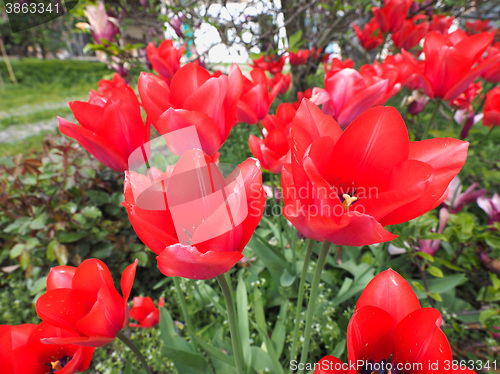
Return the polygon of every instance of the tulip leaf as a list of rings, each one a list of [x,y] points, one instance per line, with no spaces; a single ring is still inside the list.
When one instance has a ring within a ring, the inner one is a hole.
[[[280,278],[280,283],[282,287],[290,287],[294,282],[296,278],[296,275],[293,275],[289,273],[287,269],[286,268]]]
[[[233,357],[230,356],[223,352],[222,348],[218,348],[213,345],[209,344],[202,339],[195,336],[196,343],[199,345],[212,356],[219,360],[224,362],[234,367],[235,365]]]
[[[243,358],[245,362],[245,366],[249,367],[251,362],[250,339],[249,325],[248,304],[248,295],[247,291],[246,284],[242,277],[244,271],[240,271],[238,275],[238,282],[236,290],[236,301],[238,325],[239,332],[240,338],[243,354]]]
[[[427,269],[428,272],[435,277],[439,278],[443,278],[444,275],[442,271],[438,268],[434,266],[429,266]]]
[[[435,292],[431,292],[430,295],[431,298],[439,302],[442,302],[443,300],[441,296],[439,296],[441,295]]]
[[[434,257],[431,255],[425,252],[419,251],[420,252],[416,252],[416,256],[417,255],[431,262],[434,262]]]
[[[281,304],[279,316],[276,322],[271,336],[271,340],[275,347],[277,357],[281,356],[286,338],[286,324],[285,326],[286,321],[288,306],[288,301],[286,300]]]

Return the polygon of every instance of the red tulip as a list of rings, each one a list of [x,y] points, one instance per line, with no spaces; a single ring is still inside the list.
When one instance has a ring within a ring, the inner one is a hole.
[[[269,115],[265,117],[262,123],[267,132],[264,140],[253,135],[249,137],[249,145],[252,153],[261,163],[263,168],[273,173],[280,174],[285,157],[290,149],[290,134],[291,122],[296,112],[295,108],[292,104],[284,103],[278,106],[276,115]]]
[[[148,59],[151,63],[154,70],[159,73],[162,78],[168,83],[169,83],[174,74],[180,69],[180,60],[184,52],[186,44],[179,48],[175,48],[172,40],[164,40],[157,49],[151,42],[147,45],[147,53]]]
[[[255,68],[250,72],[253,82],[245,78],[244,88],[239,102],[238,103],[236,115],[239,121],[249,124],[256,124],[267,115],[270,107],[281,88],[282,82],[280,81],[271,87],[271,92],[269,89],[268,80],[263,69]]]
[[[313,60],[318,58],[320,53],[321,53],[321,48],[318,49],[312,48],[310,50],[306,49],[301,49],[296,52],[289,51],[289,61],[291,65],[297,66],[306,64],[308,60],[310,55],[312,55]]]
[[[196,148],[182,154],[177,164],[165,174],[153,169],[152,178],[127,170],[124,187],[125,201],[123,205],[127,208],[129,218],[137,234],[144,244],[157,254],[158,267],[165,276],[179,276],[192,279],[209,279],[226,272],[243,257],[241,253],[261,218],[265,203],[265,195],[262,187],[261,170],[257,159],[248,159],[240,164],[228,178],[224,178],[213,159]]]
[[[75,335],[71,332],[42,322],[38,325],[32,324],[26,324],[13,326],[5,325],[0,325],[0,359],[2,363],[2,374],[45,374],[48,372],[58,374],[72,374],[78,372],[82,372],[89,367],[95,347],[85,347],[69,344],[57,345],[59,344],[43,344],[40,340],[50,336],[67,337],[71,337]]]
[[[347,373],[346,368],[350,368],[349,373],[354,374],[377,371],[386,372],[402,372],[410,374],[439,373],[445,372],[474,374],[472,370],[462,367],[455,370],[451,370],[452,353],[448,340],[440,327],[442,319],[438,310],[433,308],[421,308],[419,301],[408,282],[393,270],[389,269],[376,276],[368,285],[362,293],[356,305],[355,311],[348,325],[347,338],[348,364],[344,364],[342,372]],[[316,370],[314,374],[332,374],[340,372],[335,369],[337,361],[333,361],[333,370],[324,363],[326,370]],[[330,359],[325,356],[324,361]]]
[[[388,80],[384,79],[380,80],[373,84],[369,84],[359,72],[353,69],[343,69],[334,74],[325,76],[325,89],[317,88],[313,88],[313,96],[310,100],[318,105],[323,104],[322,108],[325,113],[332,116],[340,125],[343,128],[347,127],[357,116],[369,108],[375,105],[380,104],[383,97],[386,97],[388,86]]]
[[[372,65],[365,64],[359,69],[359,73],[362,75],[367,86],[373,86],[382,81],[387,81],[386,89],[383,95],[380,95],[374,105],[381,105],[387,102],[391,97],[395,95],[400,91],[401,87],[402,78],[400,69],[396,68],[391,64],[385,62],[381,63],[375,61]]]
[[[383,36],[378,23],[376,19],[372,18],[369,22],[365,24],[362,32],[359,28],[355,23],[351,23],[354,29],[357,37],[362,47],[366,50],[372,50],[379,47],[383,42]]]
[[[332,58],[331,62],[330,63],[330,67],[328,67],[328,62],[326,61],[325,60],[323,64],[325,72],[325,75],[330,75],[335,73],[343,69],[348,68],[353,68],[354,66],[354,61],[349,58],[343,61],[337,58]]]
[[[484,111],[483,124],[489,127],[496,126],[500,126],[500,87],[496,87],[487,92],[486,99],[484,107]]]
[[[455,99],[449,102],[453,108],[467,111],[468,112],[472,112],[473,108],[472,104],[474,100],[478,97],[482,90],[482,82],[478,82],[474,83],[470,83],[468,87],[459,95]]]
[[[378,23],[380,28],[384,34],[388,33],[392,33],[397,31],[401,28],[413,1],[414,0],[385,0],[383,8],[373,7],[372,9],[374,16]]]
[[[492,66],[481,74],[481,77],[485,80],[492,83],[496,83],[500,82],[500,60]],[[483,59],[486,61],[490,59],[497,59],[500,54],[500,41],[491,46],[488,50],[486,57]]]
[[[58,116],[60,132],[76,140],[103,164],[112,169],[120,172],[128,169],[129,156],[134,150],[142,146],[149,141],[150,127],[144,124],[141,115],[140,105],[134,92],[123,80],[119,75],[115,74],[112,81],[100,80],[99,85],[101,92],[91,91],[88,102],[74,101],[68,104],[81,127]]]
[[[493,35],[485,32],[468,37],[462,30],[458,30],[446,36],[436,32],[431,32],[425,37],[424,46],[425,60],[423,66],[417,64],[416,60],[407,51],[403,50],[403,55],[407,60],[421,76],[425,93],[431,98],[441,98],[447,101],[455,99],[460,94],[481,74],[500,60],[500,55],[494,58],[483,61],[474,67],[493,40]]]
[[[343,132],[338,124],[309,101],[304,99],[292,123],[291,135],[293,146],[284,164],[282,172],[282,183],[284,202],[283,214],[303,235],[318,241],[327,240],[335,244],[357,246],[393,240],[395,236],[383,228],[383,226],[401,223],[419,216],[439,205],[448,196],[447,188],[452,178],[460,171],[466,160],[468,143],[453,138],[439,138],[417,142],[409,142],[406,125],[397,111],[390,107],[375,107],[363,113]]]
[[[432,18],[432,22],[431,22],[429,31],[433,31],[438,32],[444,35],[448,35],[450,27],[453,25],[454,17],[452,16],[440,15],[434,14]]]
[[[489,20],[482,20],[478,19],[474,21],[467,21],[466,24],[466,28],[469,35],[471,35],[483,32],[491,32],[496,35],[497,30],[489,24]]]
[[[268,71],[272,74],[276,74],[281,72],[286,60],[286,56],[267,56],[263,55],[257,59],[252,60],[253,62],[252,67],[257,68]]]
[[[272,78],[268,80],[268,84],[271,88],[278,84],[281,84],[278,94],[283,94],[288,91],[289,88],[291,84],[291,74],[289,73],[284,75],[281,73],[276,73]]]
[[[234,64],[228,76],[212,77],[208,71],[195,63],[185,64],[172,78],[170,87],[159,78],[152,74],[142,73],[139,79],[138,88],[148,118],[162,135],[181,129],[191,128],[196,130],[197,137],[176,137],[176,148],[184,150],[201,147],[207,154],[214,155],[226,140],[235,122],[236,108],[243,86],[243,77],[239,68]]]
[[[396,82],[401,83],[406,87],[412,90],[416,90],[421,88],[422,84],[420,79],[419,74],[415,73],[412,65],[405,60],[401,54],[396,54],[394,55],[388,55],[385,59],[383,64],[386,69],[397,73]],[[378,65],[375,62],[374,65]]]
[[[417,24],[415,21],[417,21],[427,18],[421,14],[410,19],[406,19],[403,24],[401,28],[396,32],[392,34],[392,40],[395,46],[400,49],[404,49],[408,50],[416,47],[425,36],[428,32],[429,28],[429,22],[425,20]]]
[[[97,259],[88,259],[81,263],[77,268],[69,266],[60,266],[52,268],[47,279],[47,292],[36,301],[36,310],[38,315],[42,320],[55,326],[73,332],[75,336],[62,337],[56,336],[43,339],[43,343],[62,344],[74,344],[95,347],[102,346],[114,340],[118,332],[127,325],[128,317],[128,311],[127,302],[133,282],[137,265],[137,260],[126,268],[122,274],[121,283],[122,297],[115,288],[109,269],[103,262]]]
[[[130,317],[140,322],[139,324],[133,323],[128,324],[132,327],[151,328],[158,324],[160,319],[159,309],[155,307],[153,300],[149,297],[134,297],[133,302],[133,306],[130,310]],[[158,303],[158,307],[164,307],[164,298],[162,297]]]

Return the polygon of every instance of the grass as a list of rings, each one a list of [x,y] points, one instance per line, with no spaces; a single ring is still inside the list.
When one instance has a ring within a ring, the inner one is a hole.
[[[53,131],[45,129],[47,122],[54,121],[53,128],[57,127],[56,115],[72,119],[72,114],[66,102],[74,100],[87,100],[89,91],[97,88],[98,80],[105,78],[110,78],[112,73],[104,64],[96,62],[71,60],[46,60],[24,59],[16,61],[12,61],[13,69],[19,84],[15,85],[9,82],[5,64],[0,61],[0,73],[4,79],[5,86],[0,88],[0,133],[4,131],[21,132],[29,132],[33,127],[33,135],[17,140],[7,142],[0,137],[0,156],[7,156],[22,153],[27,153],[30,149],[39,147],[45,134]],[[44,129],[40,131],[42,124]]]

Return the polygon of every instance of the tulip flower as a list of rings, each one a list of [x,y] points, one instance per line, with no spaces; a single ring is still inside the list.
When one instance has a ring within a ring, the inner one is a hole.
[[[453,138],[440,138],[410,143],[405,122],[394,108],[381,106],[369,109],[354,120],[344,132],[334,119],[326,115],[316,106],[304,99],[292,123],[291,134],[293,146],[285,161],[282,172],[282,183],[284,203],[283,215],[304,235],[318,241],[326,240],[339,245],[359,246],[392,240],[396,237],[382,227],[408,221],[436,207],[447,198],[449,181],[459,172],[466,160],[468,143]]]
[[[330,66],[328,68],[328,62],[326,61],[323,62],[324,69],[325,71],[325,75],[330,75],[335,73],[343,69],[348,68],[353,68],[354,66],[354,61],[349,58],[345,60],[344,61],[337,58],[332,58],[330,62]]]
[[[129,326],[133,327],[146,328],[151,328],[158,324],[160,319],[160,313],[159,309],[155,307],[153,300],[149,297],[134,297],[133,302],[133,306],[130,310],[130,317],[138,321],[138,324],[134,323],[130,323]],[[162,297],[158,303],[158,307],[164,307],[164,298]]]
[[[469,35],[471,35],[483,32],[491,32],[495,34],[497,30],[489,24],[490,20],[482,20],[478,19],[474,21],[467,21],[465,27],[466,25],[466,31],[467,31]]]
[[[451,371],[452,353],[447,337],[440,328],[442,318],[439,311],[433,308],[421,308],[417,297],[406,280],[390,268],[376,276],[366,287],[359,298],[353,315],[348,325],[347,336],[348,363],[342,366],[336,358],[329,356],[322,359],[322,365],[315,370],[314,374],[327,374],[348,373],[355,374],[377,372],[403,372],[409,374],[440,373],[445,372],[474,374],[472,370],[460,366]],[[326,361],[332,361],[332,366]]]
[[[258,68],[269,72],[273,74],[281,73],[286,60],[286,56],[267,56],[263,55],[257,59],[252,60],[253,64],[250,65],[254,68]]]
[[[500,82],[500,61],[492,66],[481,74],[481,77],[485,80],[492,83],[496,83]],[[496,59],[500,54],[500,42],[495,43],[488,49],[486,57],[482,60]]]
[[[311,50],[305,49],[301,49],[296,52],[288,51],[289,57],[289,61],[291,65],[297,66],[306,64],[309,58],[310,55],[313,60],[314,60],[318,58],[320,53],[321,53],[321,48],[316,49],[314,48],[309,49]]]
[[[291,75],[289,72],[288,74],[276,73],[272,78],[268,80],[268,84],[271,88],[278,84],[281,84],[278,94],[282,95],[283,94],[287,92],[290,87],[291,83]]]
[[[434,14],[432,17],[432,20],[430,26],[429,31],[434,31],[440,33],[444,35],[448,35],[450,27],[453,25],[454,17],[450,16]]]
[[[381,104],[382,97],[386,97],[388,86],[388,80],[382,79],[371,85],[366,82],[364,77],[357,70],[349,69],[343,69],[334,74],[325,76],[325,89],[317,88],[313,88],[313,94],[311,101],[318,105],[323,104],[322,107],[323,112],[333,117],[338,123],[343,128],[347,127],[358,115],[374,105]]]
[[[485,197],[487,196],[482,196],[478,197],[477,202],[478,206],[487,214],[489,219],[487,224],[491,225],[496,222],[500,222],[500,196],[496,192],[491,198]]]
[[[74,139],[102,163],[113,170],[121,172],[129,168],[128,160],[131,153],[149,141],[150,127],[144,124],[141,115],[140,105],[134,92],[123,80],[119,75],[115,74],[112,81],[100,80],[99,85],[101,92],[91,91],[88,102],[76,101],[70,102],[69,105],[76,119],[81,127],[58,116],[59,128],[62,133]]]
[[[391,33],[398,31],[402,26],[413,1],[414,0],[384,0],[384,5],[382,8],[374,7],[372,9],[374,16],[378,23],[380,28],[384,34]]]
[[[423,89],[430,98],[439,98],[449,101],[454,99],[459,95],[481,74],[500,60],[500,56],[478,63],[479,59],[492,42],[493,35],[485,32],[468,37],[462,30],[458,30],[446,36],[436,32],[430,32],[425,38],[423,50],[424,50],[425,58],[423,66],[418,64],[412,55],[403,49],[402,54],[406,59],[422,77]]]
[[[224,178],[213,159],[198,149],[193,149],[182,154],[176,165],[165,173],[152,169],[150,177],[131,171],[126,171],[124,188],[125,200],[123,204],[127,209],[129,218],[135,231],[144,244],[158,255],[157,260],[160,271],[167,276],[178,276],[193,279],[210,279],[226,272],[243,257],[241,253],[260,220],[263,213],[265,202],[260,165],[256,159],[248,159],[239,165],[228,178]]]
[[[153,74],[142,73],[138,82],[138,88],[141,99],[148,118],[162,135],[168,134],[177,130],[188,128],[192,128],[196,130],[195,140],[200,142],[200,146],[193,143],[193,138],[184,138],[176,137],[176,148],[185,150],[200,147],[208,154],[213,156],[226,140],[235,122],[237,104],[240,97],[243,85],[243,77],[239,68],[234,64],[228,76],[222,75],[213,78],[208,71],[195,63],[190,63],[185,65],[173,76],[170,87],[162,80]]]
[[[251,72],[252,81],[244,78],[245,81],[243,91],[240,99],[238,103],[236,115],[239,121],[249,124],[256,124],[268,114],[269,109],[275,98],[281,89],[282,82],[280,81],[269,89],[268,80],[263,69],[255,68]]]
[[[0,325],[0,359],[2,363],[2,373],[9,374],[45,374],[48,372],[58,374],[72,374],[78,372],[82,372],[89,367],[95,347],[85,347],[69,344],[43,344],[40,340],[50,336],[68,337],[75,336],[72,332],[42,322],[38,325],[32,324],[14,325],[16,326],[4,325]]]
[[[109,16],[107,12],[103,1],[98,1],[97,6],[88,5],[84,10],[84,14],[88,21],[89,22],[93,37],[98,44],[102,43],[106,41],[111,42],[114,37],[120,32],[119,26],[119,22],[117,18]]]
[[[95,347],[102,346],[114,340],[119,331],[126,327],[129,316],[127,302],[133,282],[137,265],[137,260],[123,271],[121,281],[122,297],[116,290],[109,270],[103,262],[97,259],[89,259],[82,262],[78,267],[66,266],[60,266],[52,268],[47,278],[47,291],[36,301],[36,310],[39,317],[44,321],[54,326],[74,332],[76,336],[64,337],[54,336],[42,339],[43,343],[58,344],[72,344]]]
[[[383,81],[387,82],[385,93],[379,96],[377,102],[376,100],[375,105],[381,105],[388,101],[390,98],[398,93],[402,87],[401,82],[402,77],[399,69],[392,67],[394,66],[385,62],[383,64],[376,61],[372,65],[365,64],[359,69],[359,73],[362,75],[367,86],[373,86],[379,82]]]
[[[284,159],[290,148],[290,134],[291,122],[296,112],[295,108],[292,104],[284,103],[278,106],[276,115],[269,115],[265,117],[262,123],[267,132],[264,140],[253,135],[250,135],[249,142],[250,149],[252,153],[261,163],[263,168],[273,173],[280,174]]]
[[[174,74],[180,69],[180,60],[187,45],[184,45],[178,49],[174,47],[172,40],[164,40],[157,49],[151,42],[147,45],[147,53],[148,59],[151,63],[154,70],[159,73],[162,78],[168,83],[169,83]]]
[[[365,24],[362,32],[359,28],[355,23],[351,23],[354,29],[357,37],[362,47],[367,51],[372,50],[379,47],[383,42],[383,36],[378,23],[376,19],[372,18],[369,22]]]
[[[491,128],[493,126],[500,126],[500,87],[496,87],[487,92],[486,99],[484,107],[484,111],[483,124]]]
[[[392,40],[397,48],[409,50],[417,46],[424,37],[428,32],[429,28],[429,21],[422,21],[421,20],[426,18],[422,15],[418,15],[410,19],[406,19],[403,24],[401,28],[396,32],[392,34]],[[421,21],[418,25],[416,21]]]

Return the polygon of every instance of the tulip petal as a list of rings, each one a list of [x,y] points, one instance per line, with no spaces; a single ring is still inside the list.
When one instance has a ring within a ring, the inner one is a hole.
[[[355,211],[349,211],[343,215],[338,223],[327,217],[311,214],[306,219],[306,225],[312,230],[321,233],[325,239],[334,244],[352,246],[361,246],[389,241],[395,239],[397,236],[384,229],[382,225],[376,220],[373,217],[359,213]]]
[[[100,260],[94,258],[92,259],[88,259],[82,262],[77,269],[73,278],[73,290],[78,293],[79,297],[92,302],[95,301],[100,290],[104,286],[110,288],[114,288],[114,284],[108,267]]]
[[[314,374],[348,374],[349,370],[346,369],[344,364],[339,358],[329,355],[322,358],[318,363],[318,367],[315,368]]]
[[[117,150],[112,148],[108,142],[93,132],[57,116],[59,123],[59,130],[64,134],[74,139],[83,147],[98,159],[104,165],[116,171],[123,171],[128,169],[128,153],[126,156],[122,154]]]
[[[157,121],[161,114],[169,108],[173,106],[170,102],[170,89],[166,83],[162,79],[151,73],[141,72],[138,82],[138,90],[141,98],[142,104],[147,114],[148,118],[154,125]]]
[[[406,280],[396,272],[390,269],[379,274],[368,284],[358,300],[356,306],[356,310],[366,306],[375,306],[389,313],[397,324],[410,313],[421,308],[420,304],[413,290]]]
[[[90,311],[82,318],[76,322],[76,328],[91,339],[97,337],[114,338],[120,329],[121,330],[126,322],[126,317],[124,309],[124,301],[114,286],[110,287],[103,285],[99,290],[97,296],[97,300]],[[99,345],[93,345],[97,347]]]
[[[229,134],[221,130],[213,119],[203,112],[170,108],[160,116],[155,126],[160,133],[164,135],[168,146],[173,153],[180,155],[189,150],[194,148],[201,149],[210,156],[214,155],[219,149]]]
[[[170,99],[174,107],[179,108],[183,108],[186,101],[190,96],[202,86],[205,82],[211,78],[210,74],[207,70],[195,63],[186,64],[173,76],[170,87],[171,95]]]
[[[127,302],[130,295],[131,290],[135,278],[136,270],[138,263],[138,259],[137,259],[123,271],[121,279],[121,289],[125,306],[126,309],[127,307]]]
[[[396,325],[394,320],[388,312],[375,306],[369,305],[361,308],[357,308],[352,317],[349,323],[347,331],[348,340],[347,345],[348,356],[349,362],[360,362],[357,360],[379,362],[384,359],[387,359],[392,352],[393,344],[392,333]]]
[[[451,348],[445,335],[439,327],[441,323],[441,316],[438,310],[433,308],[422,308],[411,313],[402,320],[396,328],[394,335],[394,350],[393,361],[404,364],[409,363],[413,364],[412,370],[406,371],[410,374],[420,374],[432,372],[442,372],[446,361],[451,363],[452,357]],[[435,371],[429,364],[439,362],[439,364]],[[414,364],[419,363],[423,364],[421,368]]]
[[[406,208],[410,203],[420,198],[428,189],[433,177],[433,173],[434,169],[428,164],[417,160],[407,160],[394,167],[388,178],[387,191],[380,191],[376,188],[365,191],[361,190],[356,191],[356,196],[359,200],[354,203],[356,207],[360,206],[364,207],[364,213],[372,216],[382,223],[382,218],[403,206]],[[412,213],[405,210],[405,214],[398,223],[404,222],[407,217],[411,217]],[[411,218],[414,218],[420,214],[418,214]]]
[[[348,127],[335,145],[331,163],[325,178],[330,183],[341,190],[353,186],[357,188],[379,187],[383,191],[389,174],[394,167],[401,162],[408,159],[409,147],[408,132],[405,124],[397,110],[391,107],[376,107],[368,110],[361,115]]]
[[[200,279],[204,280],[213,278],[218,275],[223,274],[233,267],[243,256],[240,252],[236,251],[228,252],[216,252],[212,251],[204,253],[199,252],[196,248],[188,245],[176,244],[166,248],[157,259],[159,271],[168,276],[177,276],[192,279]]]
[[[69,266],[58,266],[51,269],[47,278],[46,287],[46,291],[48,292],[52,290],[65,288],[70,289],[72,288],[72,284],[73,278],[77,267]]]
[[[36,301],[36,311],[38,316],[44,321],[56,326],[69,329],[75,329],[76,324],[79,319],[86,315],[89,309],[86,300],[82,299],[79,293],[70,289],[62,288],[64,289],[55,289],[44,294]]]

